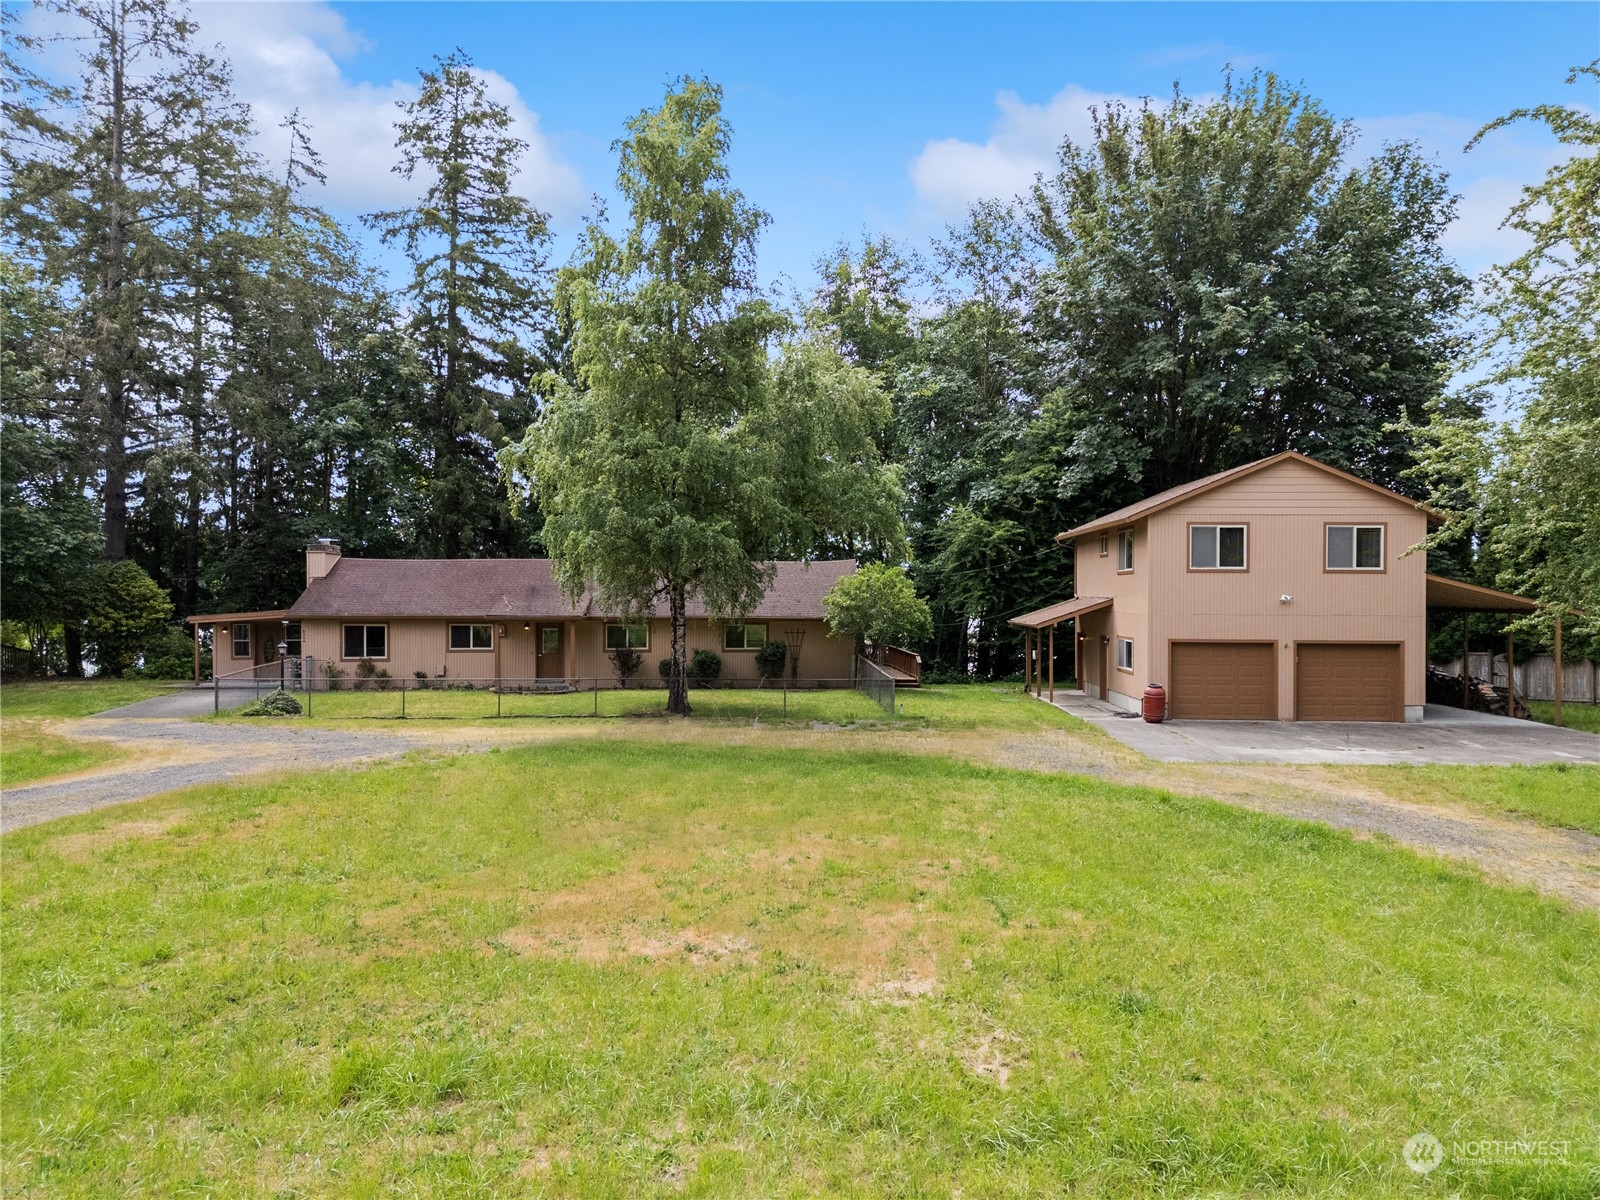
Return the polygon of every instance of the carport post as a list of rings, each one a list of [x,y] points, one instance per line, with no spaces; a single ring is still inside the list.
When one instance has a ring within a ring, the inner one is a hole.
[[[1562,659],[1562,631],[1561,614],[1557,612],[1554,618],[1554,679],[1553,712],[1554,724],[1559,727],[1562,723],[1563,678]]]
[[[1515,702],[1514,657],[1514,634],[1510,623],[1510,616],[1508,613],[1507,644],[1507,717],[1514,717]]]
[[[1470,612],[1464,611],[1462,615],[1462,665],[1461,669],[1462,687],[1462,709],[1470,709],[1469,674],[1468,666],[1469,662]]]
[[[1049,632],[1049,699],[1053,704],[1054,694],[1054,671],[1055,663],[1054,636],[1055,626],[1051,625]]]

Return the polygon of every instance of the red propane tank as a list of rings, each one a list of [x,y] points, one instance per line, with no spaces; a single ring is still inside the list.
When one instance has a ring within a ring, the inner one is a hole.
[[[1143,691],[1142,708],[1142,716],[1145,721],[1151,723],[1159,723],[1164,720],[1166,708],[1166,695],[1164,689],[1161,685],[1152,683]]]

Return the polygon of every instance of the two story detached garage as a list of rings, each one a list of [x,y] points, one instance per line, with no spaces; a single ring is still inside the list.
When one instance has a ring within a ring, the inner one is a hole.
[[[1427,575],[1422,543],[1435,514],[1408,498],[1290,451],[1170,489],[1057,536],[1074,548],[1077,598],[1013,619],[1039,645],[1069,619],[1074,624],[1075,675],[1087,693],[1136,711],[1146,683],[1163,684],[1173,719],[1421,721],[1426,673],[1426,619],[1430,589],[1449,585]]]

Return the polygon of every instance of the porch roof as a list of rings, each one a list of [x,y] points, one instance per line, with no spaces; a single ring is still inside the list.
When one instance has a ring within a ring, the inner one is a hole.
[[[197,626],[239,623],[248,623],[260,621],[280,621],[288,617],[287,609],[214,614],[196,614],[185,618],[186,623]]]
[[[1029,612],[1010,619],[1008,624],[1028,629],[1039,629],[1051,627],[1072,618],[1111,607],[1114,599],[1106,597],[1079,597],[1074,599]]]
[[[1426,577],[1426,607],[1430,609],[1514,613],[1532,613],[1538,611],[1538,602],[1526,597],[1428,573]]]

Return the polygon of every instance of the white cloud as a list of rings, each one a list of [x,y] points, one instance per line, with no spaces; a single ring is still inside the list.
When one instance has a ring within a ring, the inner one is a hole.
[[[310,128],[311,141],[324,160],[328,185],[312,198],[334,211],[347,214],[403,205],[414,199],[419,186],[394,174],[396,103],[417,95],[416,77],[374,84],[349,78],[342,64],[370,48],[365,38],[347,25],[344,16],[320,0],[297,3],[197,3],[190,13],[198,27],[197,46],[218,46],[233,68],[236,95],[251,105],[257,128],[257,148],[271,163],[282,164],[288,140],[279,123],[297,107]],[[577,169],[562,160],[513,83],[494,71],[480,70],[489,94],[512,112],[515,135],[527,143],[516,182],[522,193],[559,219],[574,217],[586,197]],[[44,46],[40,64],[53,75],[69,79],[78,70],[70,44],[53,40]],[[61,17],[31,7],[25,20],[27,31],[48,36],[70,32],[71,25]]]
[[[1077,142],[1087,141],[1092,131],[1090,108],[1118,101],[1137,103],[1137,99],[1115,93],[1090,91],[1075,84],[1069,85],[1044,104],[1030,104],[1008,90],[995,98],[1000,114],[987,141],[981,144],[953,138],[929,141],[910,165],[911,179],[919,199],[944,214],[959,214],[977,199],[1012,197],[1028,189],[1037,174],[1051,174],[1057,166],[1059,147],[1066,136]]]
[[[262,152],[275,162],[282,161],[287,141],[278,124],[296,107],[310,127],[312,142],[324,159],[328,180],[320,199],[331,208],[353,212],[406,204],[415,197],[417,185],[393,174],[396,102],[412,99],[418,90],[414,78],[375,84],[350,79],[340,64],[367,49],[366,39],[347,25],[344,16],[322,2],[303,3],[200,3],[193,8],[201,43],[220,43],[234,69],[236,93],[254,109]],[[515,86],[496,72],[480,70],[490,96],[511,110],[516,135],[528,144],[516,183],[531,200],[560,217],[573,215],[585,195],[577,171],[560,159],[541,128],[539,118],[520,97]]]

